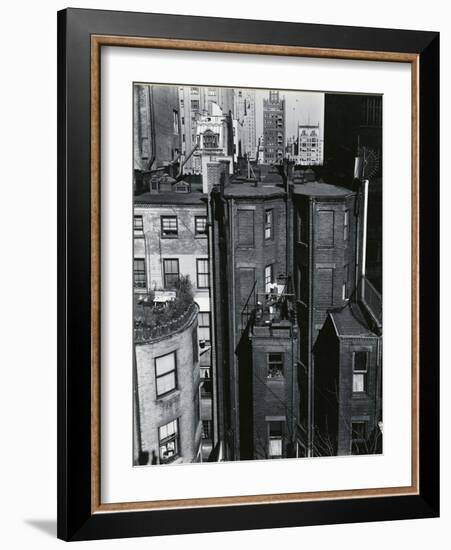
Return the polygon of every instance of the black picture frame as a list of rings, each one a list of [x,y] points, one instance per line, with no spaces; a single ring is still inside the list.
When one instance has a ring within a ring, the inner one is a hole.
[[[281,527],[435,517],[439,516],[439,33],[430,32],[184,16],[79,9],[68,9],[58,12],[58,537],[65,540],[80,540]],[[92,509],[91,372],[92,335],[91,330],[91,103],[91,35],[104,35],[293,46],[347,51],[392,52],[416,54],[419,61],[419,264],[419,494],[402,496],[208,507],[92,513]]]

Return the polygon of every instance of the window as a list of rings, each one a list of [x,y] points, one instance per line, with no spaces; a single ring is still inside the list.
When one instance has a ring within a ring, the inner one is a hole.
[[[198,335],[200,341],[205,341],[206,344],[209,345],[211,340],[210,327],[210,312],[198,312]]]
[[[207,233],[207,217],[205,216],[195,216],[195,235],[200,236],[205,236]]]
[[[349,236],[349,211],[347,210],[345,210],[344,215],[344,220],[343,237],[344,241],[347,241]]]
[[[193,364],[194,364],[198,363],[199,359],[199,347],[197,330],[195,328],[192,332],[192,338],[193,358]]]
[[[282,457],[282,442],[283,426],[283,422],[279,421],[270,421],[269,424],[269,458],[273,459]]]
[[[342,299],[344,300],[348,300],[349,298],[348,290],[349,286],[348,280],[349,278],[349,265],[345,265],[344,268],[344,278],[342,286]]]
[[[265,283],[265,293],[269,293],[271,291],[271,287],[273,282],[273,266],[272,264],[265,267],[264,277]]]
[[[368,351],[357,351],[353,353],[353,393],[363,393],[367,391],[367,371]]]
[[[278,378],[283,377],[283,353],[267,353],[268,378]]]
[[[198,111],[199,109],[199,100],[191,100],[191,109],[195,111]]]
[[[178,225],[177,216],[161,216],[161,231],[162,237],[176,237],[178,234]]]
[[[203,420],[202,423],[202,439],[209,440],[213,439],[212,438],[211,430],[212,426],[212,421],[210,420]]]
[[[198,388],[195,392],[193,401],[194,411],[194,422],[195,428],[197,431],[197,427],[200,421],[200,417],[201,413],[200,408],[200,391]]]
[[[191,93],[194,94],[198,94],[199,92],[199,88],[197,87],[191,87],[190,90]]]
[[[171,462],[178,457],[180,452],[178,426],[178,419],[160,427],[159,428],[159,439],[160,461],[162,464]]]
[[[179,259],[164,259],[163,262],[164,280],[164,284],[165,288],[172,288],[176,285],[179,280]]]
[[[158,398],[175,390],[177,386],[176,367],[176,355],[174,351],[163,356],[155,358],[156,393]]]
[[[214,133],[210,130],[206,130],[202,136],[203,140],[203,147],[206,149],[213,149],[218,148],[218,145],[219,135]]]
[[[174,134],[178,134],[179,130],[179,115],[178,111],[174,109],[173,112],[173,132]]]
[[[137,231],[142,232],[143,230],[143,218],[144,217],[135,215],[133,221],[133,225],[134,231]]]
[[[145,264],[145,260],[140,258],[139,259],[135,258],[134,261],[134,273],[133,271],[134,279],[134,288],[145,289],[146,287],[146,281]]]
[[[269,210],[265,210],[265,240],[268,240],[273,238],[273,210],[271,209]]]
[[[197,279],[197,288],[209,288],[209,263],[208,259],[196,259]]]
[[[305,303],[308,303],[308,289],[307,268],[303,265],[298,266],[298,296],[299,300]]]

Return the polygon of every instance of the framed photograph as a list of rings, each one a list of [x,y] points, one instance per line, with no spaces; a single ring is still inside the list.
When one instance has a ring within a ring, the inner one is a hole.
[[[439,109],[439,34],[431,32],[69,9],[58,13],[59,357],[58,384],[58,537],[77,540],[432,517],[439,515],[438,205]]]

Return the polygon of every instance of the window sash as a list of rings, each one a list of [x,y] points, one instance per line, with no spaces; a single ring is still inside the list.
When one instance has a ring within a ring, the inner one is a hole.
[[[178,259],[164,259],[163,261],[164,281],[164,285],[166,289],[173,286],[178,282],[179,278],[179,263]]]
[[[178,236],[178,223],[177,216],[161,216],[161,230],[162,236]]]
[[[280,437],[270,437],[269,442],[269,456],[272,458],[277,458],[282,457],[282,438]]]
[[[134,267],[133,271],[134,287],[137,288],[145,288],[146,286],[145,259],[134,259]]]
[[[157,397],[164,395],[176,389],[177,385],[176,370],[176,356],[174,351],[169,354],[155,358],[155,366],[156,388]]]
[[[366,391],[366,373],[354,373],[353,376],[353,393],[365,393]]]
[[[282,377],[284,369],[283,353],[268,353],[267,358],[268,378]]]
[[[197,259],[196,263],[197,279],[197,288],[209,288],[209,263],[208,259]]]
[[[137,216],[135,215],[133,219],[133,225],[134,231],[142,231],[143,229],[143,217],[141,216]]]
[[[273,233],[273,211],[272,209],[270,210],[265,210],[265,240],[267,240],[272,239]]]
[[[207,218],[204,216],[196,216],[195,219],[195,234],[198,235],[204,235],[207,233],[206,228],[207,222]]]
[[[273,265],[271,264],[265,267],[265,275],[264,273],[265,281],[265,292],[268,293],[270,292],[270,285],[272,285],[273,281]]]
[[[179,443],[178,422],[178,418],[159,428],[159,441],[160,463],[166,463],[170,462],[179,456]]]

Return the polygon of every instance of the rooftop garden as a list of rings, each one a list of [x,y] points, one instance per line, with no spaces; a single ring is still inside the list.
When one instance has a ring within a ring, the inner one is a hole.
[[[196,306],[194,302],[192,286],[188,276],[183,276],[175,283],[173,291],[152,291],[147,294],[134,296],[134,330],[136,342],[144,342],[168,335],[180,329],[190,318]]]

